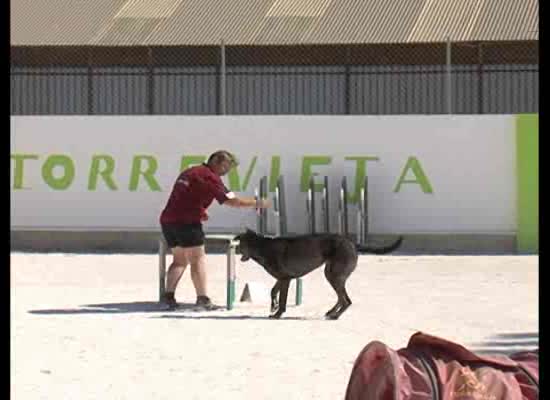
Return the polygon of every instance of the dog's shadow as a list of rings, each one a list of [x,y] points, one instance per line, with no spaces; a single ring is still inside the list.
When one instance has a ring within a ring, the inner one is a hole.
[[[166,307],[158,302],[150,301],[143,301],[141,302],[111,303],[82,305],[77,308],[65,309],[47,309],[33,310],[27,311],[31,314],[42,315],[56,315],[79,314],[116,314],[139,313],[157,313],[166,311]],[[196,306],[192,303],[180,303],[178,310],[191,310]]]
[[[284,316],[279,319],[274,319],[267,316],[235,315],[206,315],[206,312],[201,312],[200,314],[194,315],[185,315],[177,314],[163,315],[156,317],[152,317],[150,318],[171,319],[200,320],[253,320],[276,321],[306,321],[319,320],[319,318],[294,317],[292,316]]]
[[[235,315],[231,314],[225,315],[218,315],[219,312],[231,312],[222,307],[217,310],[211,311],[197,310],[195,303],[179,303],[177,310],[168,312],[165,305],[152,301],[144,301],[140,302],[114,303],[91,304],[82,305],[77,308],[55,309],[47,309],[29,310],[28,313],[36,315],[71,315],[94,314],[118,314],[141,313],[150,313],[154,314],[163,313],[163,315],[150,318],[157,318],[188,319],[192,320],[197,319],[224,320],[275,320],[268,317],[266,310],[266,316]],[[301,317],[283,316],[280,320],[307,320],[309,319]]]

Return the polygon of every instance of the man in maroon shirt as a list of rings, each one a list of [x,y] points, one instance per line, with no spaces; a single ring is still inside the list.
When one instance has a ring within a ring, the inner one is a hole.
[[[254,198],[240,198],[226,188],[220,177],[228,173],[230,169],[237,165],[235,157],[227,151],[222,150],[214,153],[209,157],[207,163],[189,168],[182,172],[177,178],[167,203],[159,218],[165,240],[172,251],[173,261],[168,270],[167,277],[166,291],[164,300],[170,310],[177,309],[177,303],[174,295],[178,283],[188,264],[191,264],[191,277],[197,296],[196,304],[207,309],[215,308],[207,295],[204,241],[205,236],[202,227],[202,222],[208,219],[207,209],[215,198],[219,204],[235,207],[265,208],[270,206],[269,200],[258,200]]]

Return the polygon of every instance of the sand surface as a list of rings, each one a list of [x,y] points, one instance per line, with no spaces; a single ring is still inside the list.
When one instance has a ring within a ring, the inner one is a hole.
[[[322,320],[323,315],[337,300],[320,268],[304,278],[304,305],[290,307],[282,320],[268,320],[269,306],[264,303],[237,303],[233,311],[197,312],[186,310],[171,312],[159,310],[157,302],[158,284],[157,257],[152,255],[92,255],[11,253],[12,282],[11,331],[12,344],[11,393],[16,400],[52,399],[83,400],[140,399],[193,400],[236,399],[334,400],[343,398],[354,359],[368,342],[377,339],[396,349],[406,346],[409,337],[418,330],[456,341],[481,352],[507,353],[538,346],[538,256],[361,256],[359,265],[347,284],[353,304],[338,322]],[[225,305],[225,255],[209,255],[210,290],[213,301]],[[237,296],[241,294],[245,282],[259,282],[269,287],[275,282],[256,263],[250,262],[237,264]],[[180,302],[194,302],[194,293],[188,270],[181,281],[176,296]],[[292,284],[289,298],[294,302],[294,288]]]

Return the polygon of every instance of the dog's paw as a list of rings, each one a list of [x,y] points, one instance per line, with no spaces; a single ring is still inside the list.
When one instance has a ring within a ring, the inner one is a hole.
[[[280,319],[280,318],[282,315],[282,313],[280,313],[276,312],[278,313],[272,314],[269,315],[269,319]]]
[[[337,320],[339,317],[339,315],[333,314],[326,314],[324,319],[327,320]]]

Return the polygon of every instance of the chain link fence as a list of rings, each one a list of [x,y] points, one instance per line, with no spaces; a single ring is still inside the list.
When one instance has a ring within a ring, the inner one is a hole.
[[[111,115],[158,114],[162,115],[335,114],[370,115],[395,114],[496,114],[538,112],[538,42],[447,43],[433,44],[297,46],[227,46],[177,47],[11,47],[11,115]]]

